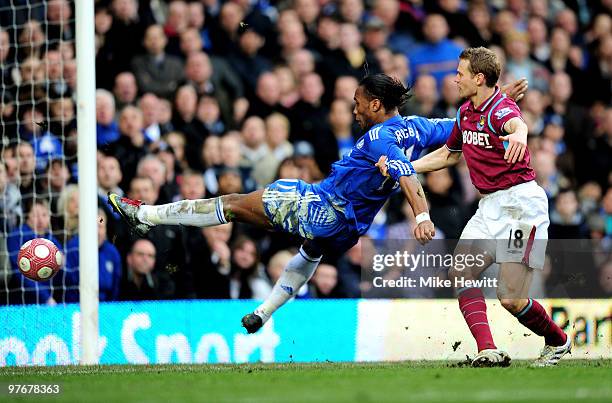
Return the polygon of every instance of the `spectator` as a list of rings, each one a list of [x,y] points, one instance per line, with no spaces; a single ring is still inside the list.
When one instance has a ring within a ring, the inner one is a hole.
[[[121,72],[115,78],[113,92],[116,104],[119,110],[128,105],[135,105],[138,92],[138,88],[136,78],[132,72]]]
[[[99,87],[106,88],[111,88],[114,81],[113,79],[118,73],[130,70],[130,63],[134,54],[140,54],[144,51],[142,45],[147,22],[139,18],[138,11],[138,4],[137,0],[112,0],[110,8],[112,12],[112,24],[105,36],[104,44],[100,49],[97,56],[97,61],[100,65],[104,65],[105,69],[97,69],[97,82]]]
[[[284,270],[287,264],[295,254],[289,250],[280,250],[273,255],[270,259],[266,270],[269,280],[268,284],[270,288],[274,285]],[[298,299],[310,298],[310,292],[308,286],[308,284],[304,284],[296,294],[295,298]]]
[[[210,30],[208,27],[206,14],[203,3],[198,2],[192,2],[188,4],[189,13],[188,11],[188,22],[189,28],[183,32],[183,34],[194,28],[200,36],[201,40],[201,46],[204,50],[209,51],[212,49],[212,44],[210,38]]]
[[[163,142],[160,142],[158,148],[154,150],[154,154],[163,164],[165,168],[165,182],[168,188],[168,194],[171,194],[172,199],[179,193],[179,176],[181,172],[177,164],[173,150],[169,145]]]
[[[19,179],[18,180],[19,189],[21,194],[23,206],[27,205],[35,196],[39,187],[36,182],[35,177],[36,160],[33,147],[27,142],[19,142],[16,147],[16,157],[18,164]]]
[[[251,298],[259,300],[265,299],[271,290],[271,288],[264,278],[264,269],[259,260],[259,254],[255,242],[251,239],[242,235],[233,242],[231,250],[231,268],[229,276],[228,289],[229,298],[234,299],[240,299]]]
[[[185,200],[183,199],[192,200],[203,199],[206,197],[206,193],[203,175],[197,172],[193,171],[187,171],[183,173],[182,178],[180,185],[180,192],[177,198],[179,200]]]
[[[338,275],[337,268],[331,264],[321,263],[318,267],[311,280],[311,293],[314,298],[339,298],[341,296],[337,289],[338,281]]]
[[[594,125],[586,110],[582,107],[569,100],[573,90],[570,77],[564,72],[557,72],[552,75],[550,81],[550,103],[545,112],[548,117],[555,114],[562,118],[565,133],[564,138],[568,148],[572,150],[576,161],[589,161],[588,152],[585,146],[593,135]],[[579,183],[582,183],[591,176],[592,172],[588,163],[584,164],[575,164],[576,176]]]
[[[538,16],[533,16],[529,18],[527,30],[530,44],[530,56],[538,62],[544,64],[549,60],[551,53],[551,47],[548,41],[548,28],[544,19]]]
[[[50,131],[48,123],[44,119],[42,112],[36,107],[25,109],[22,119],[23,124],[21,134],[23,139],[29,141],[32,145],[35,156],[35,164],[37,172],[43,172],[51,160],[57,158],[61,159],[64,158],[63,145],[59,138]]]
[[[19,32],[18,41],[18,60],[25,62],[27,59],[40,61],[41,54],[41,50],[46,41],[45,33],[42,30],[40,22],[35,19],[31,19],[24,24]]]
[[[202,133],[199,127],[196,119],[197,103],[197,93],[193,86],[189,85],[182,85],[176,93],[174,102],[175,110],[173,114],[172,125],[174,129],[185,134],[186,140],[191,146],[186,149],[186,157],[190,167],[197,169],[201,166],[199,151],[204,140],[208,133]]]
[[[125,194],[119,186],[122,180],[122,174],[119,162],[114,156],[102,156],[98,161],[97,168],[98,190],[98,199],[104,201],[109,192],[115,193],[121,195]]]
[[[312,40],[312,48],[323,57],[325,57],[339,47],[340,42],[339,38],[340,22],[334,15],[321,14],[316,29],[316,36]]]
[[[273,71],[279,83],[280,89],[280,96],[279,103],[282,108],[290,108],[299,100],[299,93],[297,87],[297,81],[291,69],[285,65],[277,65]]]
[[[601,292],[600,296],[604,298],[609,298],[612,294],[612,261],[607,261],[599,270],[599,283]]]
[[[41,237],[49,240],[55,244],[60,251],[63,249],[60,243],[53,235],[50,231],[50,212],[49,207],[46,201],[42,199],[34,199],[27,208],[26,222],[9,233],[7,240],[7,247],[11,264],[12,272],[9,285],[9,304],[40,304],[55,305],[56,303],[51,294],[50,286],[48,282],[36,282],[27,278],[21,274],[18,266],[17,259],[20,248],[26,241]]]
[[[350,23],[359,25],[362,23],[365,16],[364,4],[362,0],[339,0],[339,11],[341,19]]]
[[[160,286],[158,279],[153,271],[156,261],[156,249],[152,242],[146,239],[139,239],[134,242],[128,255],[127,256],[126,275],[120,286],[120,299],[129,301],[140,300],[154,300],[162,298],[159,290]]]
[[[444,77],[442,83],[442,87],[440,91],[441,96],[439,101],[436,107],[439,110],[443,117],[452,118],[456,116],[456,111],[459,106],[460,98],[456,86],[455,79],[454,75],[449,74]],[[529,91],[527,95],[532,92],[533,91]]]
[[[43,60],[45,67],[44,71],[45,71],[46,88],[50,98],[71,97],[70,89],[63,77],[63,62],[61,53],[56,50],[47,50]]]
[[[107,240],[106,223],[106,214],[103,209],[98,209],[98,270],[99,274],[98,283],[98,287],[99,291],[98,296],[99,301],[115,301],[119,299],[122,271],[121,258],[119,252],[115,246]],[[79,259],[79,235],[77,234],[67,242],[66,248],[67,252],[65,270],[54,278],[54,282],[56,291],[56,301],[61,302],[70,303],[79,301],[80,260]]]
[[[403,107],[400,113],[403,115],[418,115],[430,118],[439,118],[444,117],[444,112],[437,108],[438,98],[438,92],[436,88],[436,79],[431,75],[423,74],[418,76],[413,87],[413,95]]]
[[[431,14],[426,17],[423,28],[423,32],[426,42],[411,54],[408,55],[410,62],[410,70],[413,75],[412,79],[415,80],[419,75],[426,74],[432,75],[436,80],[438,89],[445,75],[454,73],[456,68],[457,60],[462,49],[458,46],[448,39],[449,28],[447,23],[443,16],[439,14]]]
[[[486,4],[478,3],[471,3],[468,9],[467,15],[471,23],[476,30],[474,37],[468,39],[471,46],[483,46],[487,47],[492,41],[493,37],[493,33],[491,29],[491,16],[488,8]]]
[[[70,179],[70,173],[65,161],[60,159],[54,159],[49,164],[45,173],[46,178],[41,178],[40,182],[41,184],[41,189],[38,194],[45,197],[49,202],[50,208],[54,216],[58,213],[57,204],[61,194],[67,186]],[[53,222],[55,230],[59,229],[56,225],[58,222]]]
[[[77,234],[78,230],[79,214],[79,191],[77,185],[72,184],[65,187],[62,191],[57,201],[57,210],[53,212],[58,215],[62,222],[55,227],[60,229],[60,233],[57,235],[63,244]]]
[[[463,42],[472,46],[486,46],[476,26],[476,24],[471,21],[461,3],[461,2],[453,0],[442,0],[438,2],[438,12],[444,17],[448,24],[449,28],[449,38],[453,39],[459,42]]]
[[[561,189],[555,199],[554,208],[550,215],[551,223],[549,229],[549,237],[552,239],[576,239],[585,238],[587,234],[587,230],[584,216],[580,210],[576,194],[574,190],[568,189]]]
[[[241,171],[236,168],[232,168],[226,167],[221,169],[218,175],[218,195],[224,195],[238,193],[245,193],[243,186]]]
[[[154,191],[158,196],[158,197],[153,204],[162,204],[169,203],[178,191],[177,182],[167,183],[167,166],[158,158],[152,154],[148,154],[139,160],[136,170],[136,175],[140,177],[147,177],[151,179],[154,186]]]
[[[218,186],[217,175],[223,164],[228,162],[222,157],[221,144],[221,138],[214,136],[209,136],[206,140],[202,148],[202,158],[205,167],[204,174],[206,190],[208,194],[217,194],[218,190]],[[239,163],[240,158],[239,153],[232,152],[236,159],[235,166]],[[232,143],[233,139],[226,142],[228,143]],[[239,143],[235,146],[240,147]]]
[[[73,136],[71,132],[76,132],[76,122],[74,104],[73,100],[70,98],[59,98],[50,102],[49,108],[51,113],[51,122],[49,126],[50,132],[55,134],[60,142],[63,143],[64,149],[71,148],[68,144],[69,140],[68,139]],[[69,152],[65,152],[66,156],[68,156]]]
[[[0,78],[5,86],[9,86],[13,84],[12,71],[12,66],[7,62],[10,52],[10,42],[9,32],[5,29],[0,27]]]
[[[185,152],[186,142],[185,137],[182,133],[173,131],[164,135],[163,141],[171,147],[175,157],[176,162],[180,168],[179,171],[186,171],[189,167],[188,163],[185,157]]]
[[[187,30],[189,25],[189,10],[186,2],[182,0],[177,0],[170,3],[168,7],[168,13],[166,23],[163,28],[163,32],[167,36],[169,53],[176,56],[180,56],[179,43],[181,34]]]
[[[279,103],[281,99],[281,89],[278,81],[274,73],[267,72],[260,75],[258,79],[254,98],[250,103],[249,109],[246,116],[252,116],[254,115],[264,119],[274,112],[279,112],[283,113],[284,110]]]
[[[5,232],[10,231],[18,225],[22,219],[23,211],[22,213],[21,196],[19,190],[15,184],[9,181],[7,170],[5,163],[0,163],[0,211],[4,212],[0,218],[0,227]],[[6,240],[3,235],[0,242],[5,242]]]
[[[390,49],[396,52],[403,52],[410,53],[413,49],[415,44],[414,37],[420,27],[421,23],[420,18],[409,18],[410,13],[401,13],[402,6],[400,1],[396,0],[376,0],[373,4],[372,13],[372,17],[366,22],[366,26],[375,18],[379,20],[383,23],[388,36],[386,41]]]
[[[264,121],[261,118],[253,116],[246,119],[241,128],[241,137],[242,139],[240,152],[242,156],[241,164],[240,165],[253,168],[260,162],[270,157],[269,150],[265,142],[266,130]]]
[[[339,160],[351,150],[354,145],[356,132],[353,129],[352,104],[347,102],[343,99],[336,99],[331,104],[330,112],[328,116],[329,129],[322,133],[320,137],[331,138],[335,139],[335,143],[330,143],[329,147],[319,151],[319,161],[322,172],[329,172],[333,163]]]
[[[97,145],[99,149],[107,149],[120,139],[119,125],[115,119],[115,102],[114,98],[110,92],[104,89],[98,89],[96,92],[96,127]]]
[[[139,107],[143,114],[143,123],[145,138],[146,136],[148,142],[154,143],[159,141],[162,133],[162,129],[159,123],[159,116],[160,108],[159,99],[154,93],[146,93],[140,98]]]
[[[326,120],[329,110],[322,102],[324,87],[320,76],[315,73],[309,73],[301,79],[299,88],[300,96],[300,100],[292,107],[290,119],[292,131],[290,137],[293,142],[303,140],[309,142],[318,149],[322,150],[329,146],[334,140],[333,138],[323,137],[320,134],[325,132],[326,126]]]
[[[334,86],[334,99],[341,99],[347,102],[352,105],[354,101],[353,99],[355,91],[358,86],[358,80],[353,76],[341,76],[336,79]]]
[[[290,131],[290,122],[283,114],[275,113],[266,118],[265,122],[266,132],[266,139],[267,145],[270,151],[279,162],[293,154],[293,147],[288,140]]]
[[[315,183],[322,180],[324,176],[323,175],[315,159],[315,151],[313,147],[309,142],[303,141],[297,141],[294,146],[294,151],[293,158],[296,165],[300,170],[300,179],[301,179],[308,183]]]
[[[514,80],[523,77],[527,78],[530,85],[534,88],[543,92],[547,91],[548,88],[547,73],[544,67],[536,62],[530,59],[529,54],[529,39],[526,33],[514,31],[505,35],[504,40],[504,48],[507,56],[506,67],[509,80]]]
[[[147,53],[146,55],[136,56],[132,61],[132,68],[138,84],[138,88],[143,92],[151,92],[158,96],[165,98],[169,98],[173,95],[177,88],[179,83],[184,79],[184,74],[182,62],[176,57],[171,55],[167,55],[164,50],[167,43],[167,39],[164,33],[164,29],[158,25],[152,25],[145,31],[144,43]]]
[[[179,292],[178,288],[182,281],[178,269],[185,266],[186,253],[184,244],[185,240],[185,231],[183,227],[167,225],[162,225],[157,229],[150,231],[147,235],[147,239],[154,243],[156,251],[164,251],[163,255],[158,253],[155,264],[155,274],[160,284],[159,292],[163,298],[174,298],[179,296]],[[159,197],[152,180],[148,177],[140,177],[136,176],[131,182],[128,197],[142,201],[147,204],[153,205]],[[137,239],[132,236],[128,239],[121,241],[123,245],[129,245]],[[119,244],[120,240],[115,243]]]
[[[220,135],[224,132],[226,127],[221,117],[221,111],[219,101],[213,96],[204,95],[199,99],[197,110],[197,118],[207,132],[213,135]]]
[[[218,18],[218,28],[210,32],[214,53],[224,56],[236,51],[239,33],[240,23],[244,21],[245,15],[244,11],[237,3],[229,2],[225,2],[221,7]]]
[[[429,193],[430,212],[432,219],[439,223],[439,228],[449,239],[459,239],[465,221],[466,213],[461,206],[461,192],[456,186],[450,171],[446,169],[441,170],[428,173],[425,180],[425,186]]]
[[[280,55],[283,61],[287,62],[299,51],[303,49],[306,45],[307,38],[304,31],[304,27],[299,20],[289,20],[282,26],[279,18],[279,43],[281,47],[280,51]]]
[[[237,51],[228,56],[228,61],[240,77],[244,86],[252,91],[255,89],[258,77],[264,72],[272,70],[272,64],[268,59],[259,53],[265,43],[265,37],[261,27],[255,25],[244,31],[239,37],[238,43],[239,45]],[[304,1],[311,1],[309,0],[301,0]]]
[[[119,129],[121,136],[107,151],[107,155],[114,155],[120,163],[123,176],[120,186],[123,189],[127,189],[129,183],[136,173],[137,165],[140,159],[148,153],[148,144],[143,132],[143,118],[141,110],[133,106],[126,106],[121,112],[119,120]]]

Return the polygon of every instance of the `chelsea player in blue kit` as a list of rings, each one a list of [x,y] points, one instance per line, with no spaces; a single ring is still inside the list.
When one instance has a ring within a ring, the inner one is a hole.
[[[323,255],[342,253],[352,247],[369,228],[374,217],[392,193],[400,189],[412,207],[417,223],[414,233],[416,239],[424,244],[435,236],[435,228],[429,217],[427,200],[410,161],[428,147],[444,144],[452,131],[455,119],[428,119],[416,116],[404,117],[399,115],[398,108],[408,97],[409,90],[400,81],[385,74],[374,74],[362,79],[355,93],[354,115],[361,128],[366,132],[343,159],[333,164],[331,174],[319,184],[308,184],[300,180],[281,179],[260,190],[247,194],[231,194],[210,199],[188,200],[157,206],[144,205],[139,201],[109,194],[109,203],[130,225],[138,234],[145,234],[152,226],[160,224],[178,224],[205,227],[219,225],[232,221],[248,223],[272,230],[300,235],[305,240],[299,252],[290,260],[269,296],[255,311],[244,316],[241,323],[249,333],[254,333],[271,317],[272,313],[294,296],[312,276]],[[383,176],[376,165],[381,156],[386,156],[387,176]]]

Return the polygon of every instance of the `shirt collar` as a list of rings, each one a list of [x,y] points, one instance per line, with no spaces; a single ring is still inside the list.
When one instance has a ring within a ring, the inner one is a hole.
[[[470,101],[470,106],[471,106],[473,110],[481,112],[486,110],[489,106],[493,100],[500,92],[500,88],[496,85],[493,95],[489,97],[486,101],[485,100],[479,108],[478,108],[471,102]]]

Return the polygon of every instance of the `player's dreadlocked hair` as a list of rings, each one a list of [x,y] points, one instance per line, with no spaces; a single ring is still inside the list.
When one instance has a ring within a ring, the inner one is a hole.
[[[411,96],[410,91],[410,87],[405,87],[399,79],[382,73],[376,74],[368,75],[360,81],[359,86],[362,86],[367,97],[371,99],[379,99],[384,106],[385,110],[390,111],[395,108],[400,108]]]

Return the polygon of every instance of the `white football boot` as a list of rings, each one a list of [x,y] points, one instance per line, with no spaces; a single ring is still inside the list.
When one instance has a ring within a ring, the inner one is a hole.
[[[472,361],[472,367],[506,367],[510,366],[511,360],[510,356],[505,352],[501,350],[497,349],[485,349],[480,351]]]
[[[564,345],[559,346],[555,346],[545,345],[539,356],[536,360],[531,366],[534,367],[542,367],[555,366],[559,361],[562,357],[571,352],[571,340],[569,336],[567,336],[567,339]]]

